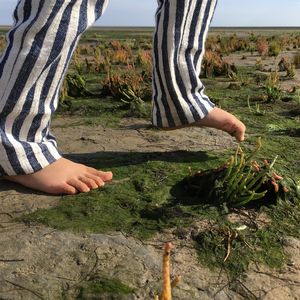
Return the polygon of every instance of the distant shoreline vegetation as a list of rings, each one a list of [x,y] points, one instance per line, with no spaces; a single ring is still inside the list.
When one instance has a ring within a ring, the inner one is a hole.
[[[296,34],[300,33],[300,27],[289,27],[291,26],[282,27],[278,26],[278,27],[265,26],[265,27],[260,26],[254,27],[256,26],[250,27],[242,27],[234,26],[230,27],[228,26],[224,27],[218,26],[211,26],[209,33],[209,35],[213,35],[226,34],[224,35],[236,34],[244,36],[245,34],[256,33],[261,33],[267,35],[279,35],[283,34],[296,33]],[[130,33],[152,35],[155,29],[153,26],[140,26],[142,27],[134,26],[93,26],[86,31],[89,32],[102,32],[103,34],[107,34],[110,32],[121,33],[126,32]],[[5,34],[10,30],[11,26],[5,25],[0,25],[0,33]]]
[[[300,26],[211,26],[210,30],[251,30],[255,29],[262,30],[300,30]],[[132,29],[137,30],[153,30],[155,26],[93,26],[88,30],[128,30]],[[2,29],[8,29],[13,25],[0,25],[1,30]]]

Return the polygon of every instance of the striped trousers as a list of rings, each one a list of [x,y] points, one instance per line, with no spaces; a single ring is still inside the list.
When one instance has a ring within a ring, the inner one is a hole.
[[[82,33],[101,16],[108,4],[108,0],[19,0],[14,13],[14,25],[7,35],[7,45],[0,57],[0,176],[6,175],[27,174],[36,172],[52,163],[61,157],[55,138],[50,131],[51,117],[57,108],[60,88],[74,50]],[[217,0],[159,0],[156,15],[156,28],[153,40],[153,125],[160,127],[171,127],[180,126],[192,123],[205,117],[215,107],[204,93],[204,87],[199,78],[206,36],[213,15]]]

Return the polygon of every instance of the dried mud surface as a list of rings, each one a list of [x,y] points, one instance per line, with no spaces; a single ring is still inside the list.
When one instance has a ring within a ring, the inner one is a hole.
[[[182,282],[174,291],[174,299],[188,300],[195,299],[295,299],[300,299],[300,241],[287,236],[284,242],[285,250],[290,256],[288,264],[278,271],[269,270],[262,266],[253,265],[240,284],[228,282],[227,278],[200,265],[196,252],[192,246],[189,236],[179,238],[174,235],[172,230],[168,230],[146,242],[135,239],[118,232],[110,234],[75,234],[68,232],[63,232],[42,226],[29,226],[13,221],[15,217],[34,211],[39,208],[49,208],[54,206],[60,201],[60,197],[42,195],[1,180],[0,185],[0,299],[64,299],[74,299],[77,284],[92,273],[97,273],[107,276],[120,279],[123,283],[136,288],[134,295],[121,297],[100,296],[96,299],[154,299],[154,293],[160,290],[162,245],[167,241],[172,240],[176,247],[172,259],[172,274],[181,274]],[[123,123],[122,129],[111,129],[100,126],[95,127],[79,126],[75,130],[69,127],[67,119],[56,119],[53,124],[54,131],[63,152],[67,154],[72,153],[76,160],[84,160],[100,152],[109,151],[127,152],[174,151],[178,150],[205,151],[234,147],[233,139],[224,133],[212,129],[192,128],[166,132],[150,130],[146,121],[129,120]],[[201,228],[204,224],[196,224]]]

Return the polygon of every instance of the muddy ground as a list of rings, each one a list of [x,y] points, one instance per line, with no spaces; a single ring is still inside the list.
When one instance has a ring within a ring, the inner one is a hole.
[[[144,242],[117,232],[109,234],[74,234],[70,232],[63,232],[46,227],[33,225],[29,226],[15,221],[14,218],[41,208],[49,208],[54,206],[60,201],[60,197],[42,195],[2,180],[0,184],[0,299],[74,299],[77,285],[84,280],[96,274],[117,278],[129,286],[136,287],[132,296],[86,295],[83,299],[153,299],[156,292],[160,290],[162,245],[168,241],[172,241],[176,247],[172,259],[172,274],[182,275],[182,281],[174,291],[174,299],[188,300],[195,299],[295,299],[300,299],[300,240],[288,237],[283,241],[285,252],[290,256],[287,264],[279,270],[270,270],[263,266],[254,263],[240,282],[230,282],[222,272],[214,272],[200,265],[196,251],[193,247],[189,232],[184,233],[180,238],[170,229]],[[192,128],[166,132],[151,130],[147,121],[128,120],[122,124],[120,130],[101,127],[79,126],[75,130],[66,124],[77,120],[57,118],[53,124],[53,130],[58,139],[61,150],[67,155],[72,153],[71,158],[88,163],[102,151],[125,152],[148,152],[155,151],[170,152],[178,150],[201,151],[215,150],[234,147],[235,143],[232,138],[224,133],[212,129]],[[205,230],[206,224],[195,223],[193,228],[197,230]]]

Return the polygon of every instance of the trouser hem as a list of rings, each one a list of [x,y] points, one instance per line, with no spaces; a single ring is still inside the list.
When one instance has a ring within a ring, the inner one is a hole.
[[[53,156],[53,150],[52,152],[52,156],[45,159],[45,158],[49,152],[49,151],[50,150],[46,149],[45,150],[41,149],[42,150],[38,153],[37,153],[33,151],[28,152],[24,157],[19,157],[18,156],[19,160],[25,159],[31,162],[30,166],[31,168],[30,169],[22,168],[18,167],[18,166],[11,163],[11,164],[13,171],[4,170],[6,169],[2,166],[5,164],[0,161],[1,170],[0,173],[0,177],[6,176],[27,175],[35,173],[45,168],[51,164],[55,162],[62,157],[56,148],[56,152]],[[32,164],[33,158],[38,158],[43,156],[44,157],[43,162],[39,161],[38,165],[33,163]]]
[[[162,122],[157,122],[153,121],[158,119],[158,116],[153,116],[152,119],[152,125],[158,128],[165,129],[169,129],[186,127],[191,126],[199,121],[203,120],[212,110],[216,107],[214,103],[210,102],[209,103],[209,107],[206,107],[206,111],[201,115],[193,116],[187,116],[186,121],[183,121],[179,119],[180,118],[174,120],[176,126],[171,126],[169,125],[170,123],[167,117],[163,116],[160,117],[161,121]],[[168,124],[166,125],[159,125],[159,123],[162,124]]]

